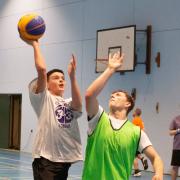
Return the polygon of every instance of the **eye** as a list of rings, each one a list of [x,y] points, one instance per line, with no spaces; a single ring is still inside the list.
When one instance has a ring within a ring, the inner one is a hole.
[[[52,76],[52,80],[56,80],[59,79],[59,76]]]
[[[55,76],[54,79],[59,79],[59,77],[57,76]]]

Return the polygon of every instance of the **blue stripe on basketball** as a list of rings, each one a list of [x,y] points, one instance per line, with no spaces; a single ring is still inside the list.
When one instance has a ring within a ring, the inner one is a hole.
[[[43,26],[40,26],[36,28],[29,31],[28,30],[28,34],[35,35],[40,35],[44,33],[45,31],[45,25],[41,25]]]
[[[26,31],[29,31],[40,25],[44,24],[44,20],[39,16],[36,17],[29,22],[26,27]]]

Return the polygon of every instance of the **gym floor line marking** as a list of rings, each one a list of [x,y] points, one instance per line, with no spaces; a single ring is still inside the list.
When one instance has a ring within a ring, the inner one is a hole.
[[[21,177],[17,176],[19,177],[11,177],[12,178],[6,177],[0,177],[0,180],[6,180],[17,179],[18,178],[18,180],[21,179],[26,180],[30,180],[28,179],[32,180],[32,178],[28,177]]]
[[[0,161],[0,165],[3,165],[10,168],[15,169],[19,169],[20,166],[20,169],[24,171],[25,170],[29,171],[33,169],[31,168],[26,167],[26,168],[23,166],[21,166],[13,164],[13,165],[9,163],[1,163]],[[21,167],[22,167],[22,168],[21,169]]]
[[[28,165],[32,163],[31,162],[29,163],[28,161],[24,161],[15,159],[9,158],[0,157],[0,159],[8,160],[13,161],[14,161],[26,164]]]

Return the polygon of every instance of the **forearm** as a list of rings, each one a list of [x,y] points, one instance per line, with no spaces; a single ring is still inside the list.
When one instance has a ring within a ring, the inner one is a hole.
[[[110,68],[108,67],[94,82],[90,85],[86,91],[86,96],[91,97],[97,97],[98,95],[102,90],[106,84],[107,82],[115,71],[113,68]]]
[[[40,50],[39,43],[35,41],[34,41],[32,45],[33,47],[34,52],[34,56],[35,64],[38,75],[37,85],[37,89],[36,91],[37,93],[41,92],[45,89],[47,81],[46,70],[46,66],[45,61]]]
[[[75,78],[71,79],[71,87],[72,101],[71,107],[75,110],[81,111],[82,109],[82,99],[79,86],[78,85],[76,78],[74,77]]]
[[[42,54],[38,43],[36,41],[33,45],[34,55],[35,65],[38,73],[42,73],[43,70],[43,72],[46,71],[46,66],[45,61]]]
[[[163,179],[163,163],[160,157],[159,156],[158,154],[153,161],[152,164],[155,172],[155,176],[159,177],[159,179]]]
[[[160,157],[153,147],[152,146],[148,146],[144,151],[145,154],[150,160],[155,172],[155,174],[152,179],[153,180],[162,180],[163,178],[163,163]]]
[[[113,57],[110,53],[109,56],[108,66],[106,69],[95,81],[93,81],[91,85],[87,88],[85,96],[86,106],[86,110],[88,114],[89,117],[93,117],[98,111],[98,108],[99,104],[97,98],[97,97],[104,87],[108,81],[115,71],[119,69],[122,65],[124,55],[120,56],[120,52],[118,52],[113,55]]]
[[[174,130],[170,130],[169,132],[170,136],[173,136],[180,133],[180,129],[176,129]]]

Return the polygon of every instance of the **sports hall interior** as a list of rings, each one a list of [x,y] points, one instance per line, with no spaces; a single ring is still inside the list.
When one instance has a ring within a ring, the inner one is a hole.
[[[64,70],[67,81],[67,85],[64,97],[69,97],[71,94],[67,70],[68,62],[73,52],[77,58],[77,78],[83,98],[83,113],[81,117],[78,121],[80,129],[83,147],[83,155],[85,154],[85,150],[87,138],[87,130],[88,126],[84,101],[85,91],[88,86],[101,73],[96,71],[97,39],[97,30],[136,25],[136,37],[135,51],[137,63],[133,71],[122,73],[118,72],[114,74],[101,94],[98,100],[105,110],[108,110],[108,100],[111,92],[117,89],[124,89],[130,92],[135,88],[136,96],[136,106],[141,108],[146,131],[153,145],[161,157],[164,163],[164,174],[169,175],[171,167],[170,163],[171,159],[173,138],[169,134],[169,124],[174,117],[180,114],[180,85],[179,81],[180,73],[180,18],[179,14],[180,0],[171,1],[167,0],[110,0],[30,0],[26,1],[22,0],[0,0],[0,92],[0,145],[1,151],[0,166],[1,168],[0,179],[5,179],[5,175],[1,177],[1,173],[7,171],[7,166],[12,163],[4,162],[4,158],[10,159],[5,155],[8,151],[11,157],[11,153],[19,157],[23,154],[28,156],[28,168],[31,172],[31,152],[37,124],[37,118],[30,103],[28,91],[28,83],[37,76],[33,56],[32,48],[21,40],[17,28],[17,24],[21,16],[27,13],[35,12],[41,15],[45,21],[46,25],[46,30],[44,34],[40,39],[41,48],[47,64],[47,69],[49,70],[57,67]],[[144,30],[150,25],[152,27],[151,38],[150,73],[146,73],[146,45],[147,35]],[[75,177],[72,172],[71,179],[80,179],[80,173]],[[151,164],[146,172],[153,172]],[[129,119],[132,120],[132,113],[129,113]],[[12,174],[9,179],[15,179]]]

